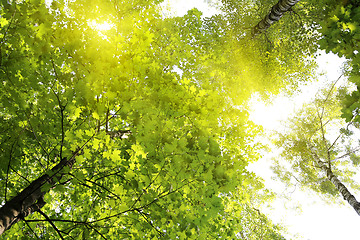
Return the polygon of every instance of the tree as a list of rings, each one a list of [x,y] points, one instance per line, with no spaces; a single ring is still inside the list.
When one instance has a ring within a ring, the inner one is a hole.
[[[358,24],[360,8],[358,1],[348,0],[350,1],[340,1],[329,13],[329,17],[321,23],[322,25],[321,31],[323,36],[319,43],[321,48],[329,52],[331,51],[339,56],[344,57],[348,60],[348,64],[347,73],[349,77],[349,81],[359,86],[359,80],[360,60],[358,52],[359,44],[359,37],[360,37]],[[348,94],[344,100],[344,105],[342,111],[343,112],[342,117],[349,121],[359,122],[360,118],[357,113],[359,108],[359,88],[358,88],[352,92]]]
[[[359,5],[358,1],[341,1],[330,10],[327,17],[321,23],[321,32],[323,36],[319,43],[321,48],[327,51],[331,51],[341,57],[343,56],[347,58],[352,60],[353,72],[358,72],[359,65],[359,61],[357,53],[358,46],[359,32],[356,22],[358,21],[359,15]]]
[[[290,69],[279,70],[276,78],[266,82],[266,74],[278,66],[275,61],[262,59],[262,53],[256,51],[256,42],[243,45],[234,39],[217,18],[203,20],[199,11],[193,10],[182,18],[162,19],[156,9],[157,1],[52,1],[50,6],[36,0],[1,2],[0,14],[1,18],[0,71],[2,82],[0,98],[0,150],[0,187],[1,191],[0,232],[7,239],[39,238],[46,239],[119,239],[163,238],[168,239],[209,239],[213,236],[231,239],[242,237],[238,229],[248,223],[234,213],[246,213],[255,225],[258,217],[262,223],[263,237],[279,235],[278,230],[270,221],[252,210],[256,204],[250,201],[251,189],[258,185],[259,180],[245,169],[248,162],[257,158],[256,147],[252,140],[259,130],[248,121],[246,102],[254,91],[275,92],[297,80],[280,78]],[[239,204],[233,214],[227,210],[234,202]],[[241,230],[245,237],[252,232],[250,228]],[[254,65],[245,65],[247,59]],[[107,31],[100,25],[110,26]]]
[[[254,27],[252,31],[252,35],[255,36],[265,31],[275,22],[279,21],[283,14],[290,10],[299,0],[279,0],[271,9],[269,13]]]
[[[354,154],[359,148],[349,149],[349,145],[340,150],[334,150],[339,138],[349,133],[347,127],[331,144],[325,136],[326,126],[332,120],[340,121],[340,116],[339,111],[325,109],[325,103],[321,108],[319,115],[319,105],[315,104],[315,109],[310,107],[305,109],[302,113],[300,117],[296,117],[292,120],[291,133],[285,134],[279,133],[280,139],[276,142],[279,147],[285,145],[283,149],[283,157],[288,160],[291,164],[292,171],[286,171],[277,167],[276,171],[282,179],[289,183],[293,177],[302,186],[308,186],[312,189],[327,194],[341,194],[344,198],[354,209],[359,215],[359,210],[360,204],[351,193],[337,177],[340,173],[334,174],[333,166],[340,163],[332,163],[339,159],[333,156],[334,154],[345,153],[339,158],[350,157],[352,161],[357,158]],[[311,26],[307,29],[317,30],[322,34],[318,36],[314,35],[318,41],[321,49],[325,49],[327,52],[331,51],[350,60],[350,81],[358,85],[359,60],[357,49],[357,34],[356,19],[358,18],[359,6],[358,1],[327,1],[317,2],[309,1],[306,8],[298,15],[300,11],[296,13],[299,17],[305,26]],[[345,118],[348,123],[348,127],[351,125],[355,125],[359,122],[358,109],[359,90],[348,94],[342,95],[344,105],[341,117]],[[279,20],[282,15],[278,9],[279,1],[271,10],[269,14],[259,22],[253,30],[253,35],[257,35],[270,27],[274,20]],[[358,187],[353,180],[349,179],[354,173],[354,171],[344,171],[346,172],[342,177],[357,189]],[[329,121],[325,121],[323,115],[324,111],[330,112],[335,111],[338,115],[330,117]],[[337,190],[332,190],[328,185],[329,180]],[[289,4],[286,12],[293,6]],[[306,136],[300,132],[305,129]],[[353,167],[350,163],[347,167],[351,169]],[[335,106],[340,106],[339,99]],[[323,147],[314,146],[321,143]],[[344,160],[341,164],[346,164],[347,160]],[[316,167],[321,173],[319,177]],[[324,181],[324,174],[328,180]],[[321,99],[325,102],[329,99]],[[295,160],[292,158],[299,158],[300,160]],[[296,36],[300,32],[295,32]],[[283,8],[283,14],[286,8]],[[317,137],[321,139],[312,139]],[[301,3],[299,8],[302,8]]]
[[[288,182],[292,180],[292,177],[303,186],[309,185],[313,190],[320,191],[329,194],[332,190],[327,189],[328,182],[323,179],[323,175],[318,176],[318,172],[316,168],[320,168],[322,173],[334,184],[337,190],[332,193],[341,193],[354,209],[359,213],[359,204],[354,197],[349,191],[339,180],[334,173],[331,166],[332,158],[332,151],[342,151],[333,149],[338,139],[331,143],[325,138],[325,121],[322,119],[324,114],[314,114],[315,112],[319,113],[318,109],[313,109],[309,107],[301,113],[302,115],[293,119],[290,133],[286,134],[279,133],[280,139],[277,143],[279,147],[285,145],[282,157],[291,162],[292,171],[286,171],[277,167],[276,171],[282,179]],[[307,54],[312,53],[319,48],[311,44],[304,37],[304,30],[308,28],[306,35],[320,44],[320,49],[325,49],[346,57],[351,59],[351,81],[357,83],[358,76],[356,41],[356,29],[355,24],[357,16],[358,4],[356,1],[344,1],[340,2],[330,1],[308,1],[297,4],[298,9],[291,9],[291,13],[295,14],[299,19],[301,23],[297,32],[290,23],[291,34],[296,37],[293,42],[302,54]],[[238,10],[230,12],[229,17],[236,20],[239,14],[248,15],[244,13],[253,9],[266,16],[251,30],[253,36],[263,32],[269,28],[274,21],[278,21],[282,15],[299,1],[294,1],[286,6],[279,10],[280,4],[284,4],[285,1],[279,1],[273,6],[268,14],[263,14],[264,9],[262,1],[253,1],[253,5],[250,9],[244,1],[223,1],[225,10],[232,8]],[[347,95],[346,106],[343,110],[342,117],[345,117],[352,125],[352,121],[358,122],[358,91],[354,91],[351,95]],[[274,39],[283,37],[284,33],[283,27],[279,27],[282,34],[273,36]],[[312,141],[319,142],[324,145],[321,149],[316,147]],[[353,150],[349,150],[344,156],[350,156],[354,159]],[[318,139],[311,139],[318,136],[317,131],[322,132],[321,141]],[[299,39],[304,39],[307,45],[302,45],[298,43]],[[325,106],[321,106],[321,112],[327,111],[331,112],[335,109],[329,110],[325,110]],[[339,112],[334,111],[339,115],[332,117],[339,121],[340,116]],[[347,172],[346,177],[352,176],[355,172]],[[293,157],[303,159],[298,161],[294,161]],[[270,34],[278,33],[275,28]],[[313,31],[319,31],[322,35],[315,34]],[[264,36],[268,42],[270,38],[265,34]],[[300,132],[306,129],[306,136]],[[314,166],[310,165],[315,163],[315,170],[310,168]],[[353,180],[349,180],[351,184],[356,185]],[[321,125],[313,124],[320,121]],[[286,64],[292,61],[286,59]],[[240,25],[247,21],[240,21]],[[292,56],[298,56],[289,54],[287,57]],[[340,102],[335,105],[340,107]],[[315,108],[319,108],[315,102]],[[319,190],[319,186],[325,189]],[[325,161],[322,157],[326,157]],[[326,102],[327,100],[321,99]]]
[[[343,88],[338,95],[335,85],[336,83],[326,89],[322,90],[317,98],[303,109],[291,120],[286,133],[278,133],[275,139],[276,144],[281,150],[281,159],[276,160],[277,163],[274,169],[278,176],[283,180],[289,184],[299,184],[301,187],[308,188],[331,199],[340,195],[350,204],[360,216],[360,204],[356,199],[351,191],[350,187],[355,190],[359,190],[359,186],[352,178],[356,172],[355,170],[359,163],[357,153],[360,149],[358,144],[351,136],[356,129],[357,124],[352,122],[346,124],[341,117],[341,101],[346,92]],[[286,160],[289,164],[289,168],[284,167],[281,160]]]
[[[319,33],[312,28],[304,28],[304,26],[312,26],[313,19],[309,17],[311,11],[303,11],[307,8],[308,1],[304,2],[300,1],[291,8],[287,13],[282,15],[281,19],[269,29],[258,35],[254,38],[252,33],[255,26],[269,15],[274,7],[279,5],[279,1],[250,1],[221,0],[222,4],[223,20],[226,24],[228,30],[242,45],[246,45],[250,43],[254,45],[251,49],[251,54],[254,54],[254,48],[261,57],[257,59],[256,66],[260,63],[264,62],[265,68],[272,67],[271,71],[266,71],[267,77],[263,79],[273,79],[277,82],[285,81],[290,94],[299,85],[303,82],[308,81],[314,77],[313,71],[315,64],[312,58],[318,49],[317,44]],[[279,90],[284,90],[284,88],[275,87]]]

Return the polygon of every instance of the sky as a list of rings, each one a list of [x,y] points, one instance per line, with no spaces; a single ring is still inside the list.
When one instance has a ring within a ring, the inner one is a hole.
[[[273,175],[270,169],[271,159],[276,156],[277,152],[275,149],[273,152],[266,155],[257,163],[251,166],[251,169],[260,176],[264,178],[266,186],[272,188],[279,193],[286,193],[291,201],[278,200],[273,203],[273,210],[268,210],[269,216],[276,222],[284,223],[287,226],[289,233],[297,233],[301,236],[300,239],[319,240],[337,240],[341,239],[354,240],[359,240],[358,231],[360,222],[360,218],[356,213],[348,204],[343,201],[345,205],[328,205],[316,194],[309,192],[305,192],[298,189],[288,189],[281,183],[272,180]],[[302,105],[311,101],[315,96],[318,90],[327,83],[336,81],[341,75],[341,68],[344,60],[333,54],[325,54],[323,51],[317,59],[319,66],[319,73],[323,73],[323,76],[318,80],[301,88],[300,93],[289,98],[280,95],[274,99],[270,105],[263,102],[253,102],[253,111],[250,116],[254,122],[263,126],[266,131],[277,130],[282,129],[284,121],[302,107]],[[297,204],[301,204],[301,210],[297,209]],[[339,84],[347,80],[343,77]]]
[[[290,239],[297,235],[298,239],[313,240],[359,240],[359,230],[360,218],[348,204],[340,205],[328,205],[318,196],[309,192],[300,191],[299,189],[288,189],[282,184],[271,179],[272,173],[270,169],[271,159],[276,156],[276,150],[271,153],[267,154],[257,163],[250,166],[250,169],[265,179],[265,183],[267,187],[272,188],[280,194],[285,193],[290,200],[280,199],[271,204],[272,209],[262,209],[267,213],[274,222],[284,224],[287,228],[290,234],[286,236]],[[305,103],[314,98],[319,88],[329,81],[335,81],[341,74],[341,67],[344,60],[339,58],[335,55],[322,53],[317,59],[319,66],[319,71],[324,73],[320,79],[306,86],[302,87],[300,93],[290,98],[281,95],[273,99],[270,105],[260,101],[255,96],[252,100],[252,111],[250,117],[255,123],[263,126],[265,130],[275,130],[281,129],[283,122]],[[190,9],[195,7],[202,11],[204,16],[210,16],[218,11],[214,8],[210,7],[206,2],[214,2],[210,0],[167,0],[162,5],[164,15],[169,16],[182,16]],[[301,205],[301,210],[297,207]]]

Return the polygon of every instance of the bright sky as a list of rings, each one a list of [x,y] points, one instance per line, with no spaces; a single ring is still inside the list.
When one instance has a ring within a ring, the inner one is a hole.
[[[272,188],[280,193],[286,192],[291,201],[277,200],[272,206],[274,209],[268,212],[274,221],[281,222],[287,226],[290,233],[299,233],[302,237],[299,239],[320,240],[337,240],[341,239],[354,240],[359,239],[358,232],[360,222],[360,218],[350,206],[346,203],[343,205],[328,205],[318,196],[312,193],[307,193],[299,190],[288,189],[282,184],[271,179],[273,174],[269,168],[271,164],[271,159],[277,155],[276,149],[274,152],[267,155],[257,163],[250,167],[252,170],[265,179],[266,186]],[[274,99],[270,105],[267,105],[263,102],[253,102],[253,111],[250,118],[256,123],[261,125],[268,131],[282,129],[282,123],[305,103],[310,102],[314,97],[319,89],[327,82],[334,82],[341,74],[341,67],[344,60],[339,58],[335,55],[322,53],[317,59],[319,66],[319,72],[325,73],[319,80],[303,87],[298,95],[288,98],[281,96]],[[301,204],[302,211],[296,210],[296,204]]]
[[[346,203],[342,206],[336,205],[327,205],[316,195],[297,190],[293,193],[289,194],[291,202],[278,201],[274,203],[274,210],[271,215],[278,221],[282,222],[287,225],[290,233],[298,232],[304,237],[300,239],[323,240],[321,239],[334,240],[343,239],[352,240],[359,239],[358,234],[358,228],[360,221],[359,217],[351,207]],[[334,82],[341,74],[341,67],[343,60],[332,54],[323,54],[317,59],[320,66],[319,71],[323,71],[325,74],[319,81],[304,87],[300,94],[291,99],[280,97],[276,98],[270,106],[267,106],[261,102],[254,103],[255,108],[251,117],[257,123],[262,125],[268,130],[281,129],[281,121],[285,121],[289,115],[293,114],[295,110],[299,109],[303,103],[309,102],[313,98],[320,87],[326,82]],[[265,178],[268,187],[275,186],[282,188],[286,192],[286,188],[277,182],[271,181],[271,171],[267,168],[260,168],[255,165],[252,167],[256,173]],[[290,209],[283,211],[280,210],[280,214],[275,214],[281,209],[288,206],[292,207],[291,203],[295,204],[297,200],[302,206],[302,213],[298,214]],[[264,166],[265,165],[270,166],[272,157],[276,156],[276,151],[264,157],[258,165]],[[267,121],[263,121],[265,113]]]
[[[280,199],[272,204],[273,210],[267,210],[274,222],[282,223],[288,228],[288,232],[292,234],[289,239],[297,233],[299,234],[299,239],[312,240],[358,240],[360,219],[353,209],[346,204],[342,206],[336,205],[326,205],[317,195],[303,192],[298,189],[288,189],[282,184],[271,179],[272,173],[270,169],[271,162],[271,158],[277,155],[275,152],[266,156],[257,164],[252,165],[251,169],[265,179],[266,187],[271,187],[275,186],[274,191],[281,193],[286,193],[290,200],[286,201]],[[290,99],[283,96],[276,97],[270,105],[258,101],[254,97],[253,104],[254,111],[251,114],[251,119],[256,123],[262,125],[267,130],[281,129],[281,121],[285,121],[294,111],[313,98],[320,87],[327,81],[335,81],[341,74],[341,65],[343,60],[332,54],[322,54],[317,60],[320,67],[319,71],[325,72],[323,78],[318,81],[303,87],[300,94],[294,96]],[[183,15],[190,9],[196,7],[204,13],[204,16],[210,16],[216,12],[216,9],[208,6],[207,2],[216,2],[209,0],[168,0],[163,5],[163,12],[166,16]],[[297,208],[297,204],[301,204],[301,211]]]
[[[203,12],[203,16],[206,17],[212,16],[214,14],[218,12],[216,8],[209,6],[216,2],[216,0],[166,0],[161,4],[163,11],[163,13],[167,16],[182,16],[186,14],[188,10],[193,9],[191,8],[196,8]]]

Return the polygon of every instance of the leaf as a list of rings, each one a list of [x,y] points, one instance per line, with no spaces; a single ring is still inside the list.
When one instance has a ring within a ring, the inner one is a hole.
[[[1,17],[0,20],[0,26],[1,28],[7,25],[8,25],[9,21],[5,18]]]
[[[54,191],[58,192],[63,193],[67,190],[66,189],[64,186],[65,185],[59,184],[55,186]]]
[[[99,120],[100,118],[97,112],[93,112],[92,114],[93,118]]]
[[[112,155],[110,151],[104,151],[102,155],[104,158],[111,159],[111,157]]]
[[[110,157],[112,161],[117,162],[121,160],[121,155],[120,157],[121,151],[117,149],[116,149],[111,153]]]
[[[85,160],[85,157],[82,155],[78,156],[76,156],[76,161],[78,164],[82,164]]]
[[[46,183],[41,186],[41,191],[46,192],[48,192],[52,186],[50,183]]]

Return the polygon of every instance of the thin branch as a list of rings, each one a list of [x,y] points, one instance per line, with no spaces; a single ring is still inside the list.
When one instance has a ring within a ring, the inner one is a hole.
[[[95,185],[109,193],[113,195],[118,199],[120,199],[122,198],[118,195],[112,192],[112,191],[105,187],[99,184],[94,181],[88,179],[84,179],[84,181],[89,182]],[[74,177],[75,178],[80,182],[82,182],[82,183],[90,188],[94,188],[90,186],[85,183],[84,183],[74,175],[70,173],[69,174],[69,175]]]
[[[62,219],[50,219],[49,217],[49,221],[50,220],[53,222],[63,222],[68,223],[83,224],[87,224],[87,222],[81,221],[68,220]],[[44,221],[48,222],[48,220],[46,219],[34,219],[30,220],[25,220],[28,222],[44,222]]]
[[[30,230],[35,236],[37,239],[40,239],[35,232],[30,226],[27,220],[25,219],[24,218],[25,223]]]
[[[99,177],[98,177],[93,181],[97,181],[99,180],[107,177],[112,176],[114,175],[119,177],[128,183],[130,182],[122,176],[117,174],[121,173],[121,170],[118,171],[113,173],[109,173],[103,176]],[[92,178],[101,174],[102,173],[97,173],[99,174],[94,175]]]
[[[163,236],[163,233],[158,230],[148,219],[146,215],[138,209],[137,210],[137,211],[145,220],[153,229],[155,229],[160,236]]]
[[[37,211],[46,219],[58,234],[61,239],[64,240],[65,240],[62,235],[61,232],[51,220],[46,214],[39,209]]]
[[[89,222],[89,223],[93,223],[107,220],[112,218],[117,217],[126,213],[135,211],[135,209],[127,209],[127,210],[111,215],[106,217],[94,220]]]
[[[331,145],[328,149],[328,151],[332,150],[330,149],[333,148],[338,140],[339,138],[340,140],[340,138],[343,134],[344,133],[340,133]]]
[[[325,111],[325,104],[329,99],[333,90],[334,90],[335,86],[341,78],[343,75],[342,73],[338,78],[332,85],[326,96],[326,97],[323,102],[321,108],[321,115],[319,112],[317,107],[316,111],[319,121],[320,125],[320,129],[322,136],[323,142],[325,146],[327,155],[327,161],[329,169],[331,169],[331,156],[330,151],[331,149],[339,138],[340,138],[341,134],[340,134],[329,148],[328,143],[325,136],[325,128],[324,130],[325,125],[329,123],[331,119],[328,120],[324,125],[323,120],[323,119]]]
[[[350,155],[351,154],[352,154],[360,150],[360,146],[346,153],[341,156],[334,159],[331,161],[335,161]]]
[[[105,130],[106,134],[109,130],[109,115],[110,111],[109,113],[109,107],[108,107],[106,113],[106,117]]]
[[[317,131],[321,130],[321,127],[318,128],[317,127],[314,131],[314,134],[309,137],[309,140],[311,140],[311,139],[315,134]],[[331,119],[327,120],[324,124],[323,122],[323,127],[327,126],[331,121],[333,119]]]
[[[86,222],[86,226],[88,226],[101,236],[103,239],[107,240],[107,238],[94,227],[91,225],[87,223]]]
[[[60,154],[60,159],[64,158],[62,157],[62,153],[63,149],[65,135],[64,132],[64,112],[66,105],[64,107],[61,103],[60,98],[56,92],[54,91],[53,87],[50,87],[56,98],[57,99],[60,110],[61,118],[61,137]],[[53,59],[51,59],[51,61],[55,75],[56,79],[60,80],[56,70],[55,64]]]
[[[17,11],[16,7],[11,17],[10,23],[9,24],[6,30],[2,39],[1,38],[0,49],[4,43],[4,41],[6,37],[11,25],[12,25],[14,18],[15,15]]]
[[[329,148],[329,150],[335,145],[338,139],[340,139],[340,138],[343,134],[344,133],[340,133],[333,143],[331,145]],[[349,122],[346,127],[347,131],[349,127],[353,122]]]
[[[29,183],[31,183],[28,179],[17,172],[14,168],[10,166],[10,169],[16,174],[20,177],[22,178]]]
[[[320,117],[319,113],[317,108],[317,112],[316,110],[319,120],[320,124],[320,128],[322,136],[323,142],[325,146],[327,154],[328,166],[330,169],[331,167],[331,162],[330,153],[330,149],[329,149],[325,135],[325,132],[323,122],[323,116],[324,108],[323,106],[323,110]]]
[[[322,119],[325,110],[324,105],[325,104],[328,100],[330,96],[331,93],[335,87],[335,86],[340,79],[342,78],[343,74],[341,74],[338,78],[332,85],[329,91],[328,92],[328,93],[324,101],[324,104],[323,104],[321,117]]]
[[[143,191],[141,193],[135,201],[131,207],[132,209],[135,206],[138,201],[140,201],[140,199],[142,196],[146,191],[155,181],[159,176],[166,164],[166,161],[164,161],[164,163],[157,175],[153,178],[145,189],[143,189]]]
[[[7,168],[6,176],[5,187],[5,192],[4,197],[6,203],[7,200],[7,193],[9,174],[10,171],[12,158],[13,150],[15,143],[17,143],[18,138],[17,140],[16,138],[16,141],[14,141],[11,147],[10,152],[9,160]]]
[[[40,147],[44,152],[46,155],[48,159],[49,161],[50,159],[50,155],[43,146],[38,138],[32,125],[30,121],[30,117],[28,116],[27,115],[28,119],[28,123],[35,138]]]

